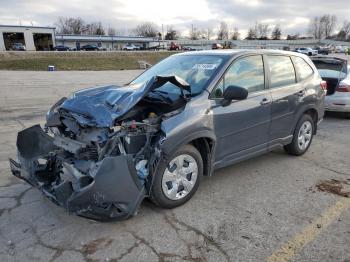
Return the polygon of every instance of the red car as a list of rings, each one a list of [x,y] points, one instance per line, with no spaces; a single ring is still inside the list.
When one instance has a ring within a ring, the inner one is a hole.
[[[221,44],[215,43],[213,44],[212,45],[212,49],[223,49],[223,46]]]
[[[181,47],[177,44],[174,42],[172,42],[171,41],[169,50],[173,51],[177,51],[181,49]]]

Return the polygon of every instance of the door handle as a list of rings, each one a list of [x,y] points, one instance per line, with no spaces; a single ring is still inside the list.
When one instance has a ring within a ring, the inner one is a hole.
[[[263,98],[261,102],[259,103],[262,105],[266,105],[272,103],[270,102],[272,101],[267,98]]]

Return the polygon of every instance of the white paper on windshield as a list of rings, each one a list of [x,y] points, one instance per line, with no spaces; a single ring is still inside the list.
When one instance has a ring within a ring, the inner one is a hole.
[[[198,69],[207,70],[213,70],[217,68],[218,64],[196,64],[191,68],[193,69],[200,70]]]

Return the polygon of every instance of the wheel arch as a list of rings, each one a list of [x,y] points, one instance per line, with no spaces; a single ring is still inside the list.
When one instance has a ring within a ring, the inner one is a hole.
[[[309,109],[305,111],[304,110],[304,114],[307,114],[311,116],[313,120],[314,124],[314,135],[316,135],[317,131],[318,115],[318,113],[316,109],[315,108],[311,108]]]
[[[212,171],[212,165],[211,165],[213,157],[214,142],[213,139],[206,137],[201,137],[190,141],[189,145],[190,144],[193,145],[199,152],[201,155],[203,163],[203,176],[207,176],[211,175]]]
[[[318,116],[319,114],[317,110],[314,106],[310,105],[311,106],[308,106],[299,111],[294,120],[294,126],[292,130],[292,134],[293,134],[296,126],[300,118],[305,114],[307,114],[311,116],[314,122],[314,130],[313,134],[316,135],[317,131]]]
[[[186,136],[182,139],[172,139],[166,138],[162,146],[162,152],[168,155],[175,151],[178,148],[184,145],[189,144],[193,145],[197,149],[201,155],[203,162],[203,175],[208,176],[212,175],[213,169],[214,157],[216,142],[216,138],[214,134],[208,130],[203,130],[205,131],[200,131]]]

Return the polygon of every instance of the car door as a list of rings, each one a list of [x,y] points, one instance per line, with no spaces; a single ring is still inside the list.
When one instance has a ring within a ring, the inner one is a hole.
[[[269,87],[271,91],[272,98],[271,115],[271,125],[269,139],[272,143],[277,142],[281,139],[286,138],[293,133],[295,113],[300,105],[305,94],[305,88],[301,85],[297,83],[295,69],[291,59],[291,57],[283,55],[267,55],[267,65],[269,72]]]
[[[213,121],[217,138],[216,155],[216,162],[224,162],[232,160],[257,151],[265,150],[269,132],[271,103],[272,99],[269,91],[265,87],[265,76],[264,63],[262,55],[249,55],[235,60],[225,73],[217,85],[212,92],[210,97],[213,104]],[[239,101],[234,101],[229,105],[224,107],[220,105],[225,88],[232,85],[242,87],[248,89],[248,95],[247,99]]]

